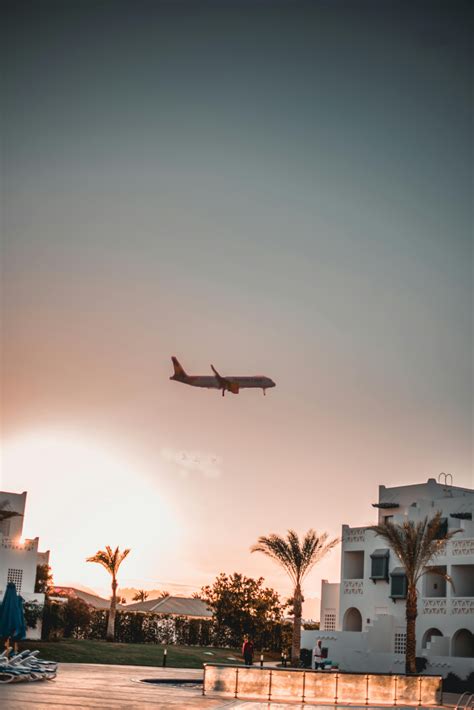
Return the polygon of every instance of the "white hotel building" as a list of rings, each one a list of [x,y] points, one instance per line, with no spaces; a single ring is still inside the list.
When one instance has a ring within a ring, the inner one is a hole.
[[[23,597],[26,602],[36,602],[42,605],[44,602],[45,594],[34,592],[37,566],[49,563],[49,552],[39,552],[39,538],[22,540],[22,535],[27,493],[24,492],[20,494],[0,491],[0,503],[4,510],[13,511],[21,515],[0,521],[0,600],[2,599],[8,582],[14,582],[18,593]],[[27,630],[27,637],[31,639],[40,637],[42,624],[38,624],[36,628]]]
[[[445,544],[433,563],[452,577],[452,585],[440,576],[429,572],[421,578],[418,589],[417,656],[426,658],[425,673],[446,675],[451,672],[464,679],[474,670],[474,525],[473,518],[474,490],[440,483],[430,478],[426,483],[392,488],[379,487],[379,500],[372,505],[378,509],[378,523],[388,519],[395,523],[432,517],[438,510],[442,512],[444,529],[460,531]],[[319,637],[328,651],[328,658],[339,663],[340,668],[347,671],[404,672],[406,635],[405,609],[406,579],[400,561],[383,540],[366,527],[342,526],[341,583],[331,584],[323,579],[321,599],[321,631],[303,631],[302,646],[311,649]]]

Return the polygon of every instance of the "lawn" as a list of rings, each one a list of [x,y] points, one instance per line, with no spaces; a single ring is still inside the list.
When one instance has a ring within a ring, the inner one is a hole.
[[[162,666],[164,646],[151,644],[135,644],[113,643],[96,640],[86,640],[64,639],[56,642],[36,641],[25,641],[20,644],[20,649],[40,650],[40,658],[62,662],[135,665],[150,666]],[[203,663],[241,663],[240,652],[229,649],[223,649],[192,646],[167,646],[167,666],[182,668],[201,668]]]

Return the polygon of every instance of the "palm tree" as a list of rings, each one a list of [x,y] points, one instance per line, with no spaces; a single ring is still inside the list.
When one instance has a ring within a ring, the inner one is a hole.
[[[10,503],[6,500],[0,502],[0,523],[11,518],[16,517],[22,517],[22,514],[14,511],[8,510],[7,507]]]
[[[447,532],[440,540],[442,514],[438,511],[430,521],[427,517],[423,520],[416,523],[412,521],[406,521],[402,524],[398,524],[388,521],[368,528],[385,540],[398,557],[405,570],[407,582],[406,615],[406,673],[416,673],[416,629],[417,607],[417,583],[427,571],[437,574],[452,583],[451,578],[441,568],[427,566],[439,553],[445,542],[451,538],[458,530]]]
[[[251,548],[251,552],[261,552],[270,557],[283,567],[289,576],[294,586],[293,597],[293,612],[294,616],[291,657],[292,665],[298,665],[300,660],[302,605],[303,600],[302,582],[313,566],[323,558],[340,540],[336,539],[328,541],[328,533],[319,534],[311,528],[306,534],[301,542],[295,530],[288,530],[286,538],[276,534],[259,537],[258,543]]]
[[[110,609],[108,619],[106,636],[107,640],[114,641],[116,608],[117,604],[117,597],[116,593],[118,584],[117,577],[118,570],[122,562],[129,553],[131,549],[125,549],[121,553],[118,546],[113,552],[110,546],[106,546],[105,550],[100,550],[93,556],[89,557],[86,561],[100,564],[112,575],[112,593]]]
[[[144,590],[137,590],[136,594],[133,597],[133,601],[138,602],[145,602],[149,595],[147,594],[149,593]]]

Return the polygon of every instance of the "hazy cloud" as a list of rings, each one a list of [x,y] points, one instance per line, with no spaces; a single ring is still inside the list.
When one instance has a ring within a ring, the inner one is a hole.
[[[166,448],[161,450],[161,454],[164,460],[173,464],[177,467],[181,476],[186,477],[193,474],[201,474],[204,478],[213,479],[219,478],[222,472],[221,467],[222,461],[216,454],[196,451],[175,450]]]

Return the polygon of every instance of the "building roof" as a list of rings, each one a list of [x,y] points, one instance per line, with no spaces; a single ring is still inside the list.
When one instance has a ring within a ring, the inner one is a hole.
[[[97,609],[110,609],[110,600],[102,598],[98,596],[73,587],[58,586],[54,586],[52,592],[53,596],[77,598],[81,599],[90,606]],[[116,608],[123,608],[123,605],[118,604]]]
[[[201,618],[212,618],[212,613],[207,607],[206,603],[199,599],[173,596],[168,597],[148,600],[127,605],[125,610],[150,612],[164,614]]]

